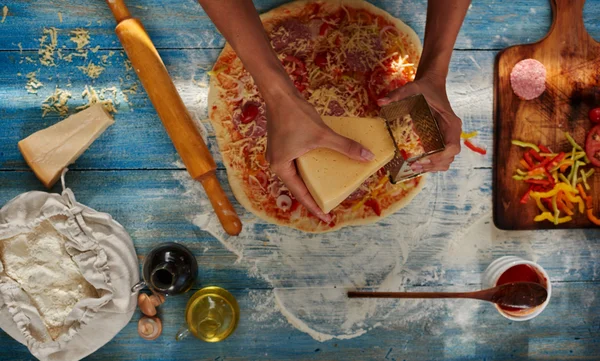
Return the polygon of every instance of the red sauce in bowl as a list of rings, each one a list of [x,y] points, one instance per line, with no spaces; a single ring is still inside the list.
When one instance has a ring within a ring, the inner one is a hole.
[[[508,269],[501,275],[496,283],[497,286],[509,283],[518,282],[528,282],[537,283],[547,287],[547,280],[533,267],[529,265],[525,264],[521,264],[512,267]],[[505,311],[514,312],[523,311],[523,309],[520,309],[506,306],[502,306],[498,305],[498,307]]]

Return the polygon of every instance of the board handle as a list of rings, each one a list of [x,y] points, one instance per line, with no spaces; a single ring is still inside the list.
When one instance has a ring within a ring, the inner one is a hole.
[[[553,14],[553,21],[549,33],[547,37],[556,39],[570,43],[574,45],[584,39],[586,43],[591,37],[585,27],[583,20],[583,10],[586,0],[550,0]]]

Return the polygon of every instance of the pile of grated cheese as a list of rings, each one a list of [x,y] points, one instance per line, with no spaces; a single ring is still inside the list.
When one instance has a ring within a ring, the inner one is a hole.
[[[35,72],[31,72],[26,75],[28,81],[25,87],[26,88],[28,93],[35,94],[37,94],[37,90],[42,87],[43,87],[43,83],[42,83],[36,79],[37,73]]]
[[[53,27],[48,28],[44,28],[42,37],[39,39],[40,47],[38,51],[40,63],[45,66],[56,66],[54,55],[57,45],[57,29]],[[49,37],[51,42],[46,43]]]
[[[93,79],[97,79],[103,72],[105,69],[105,67],[98,65],[97,65],[92,62],[91,62],[86,66],[78,66],[77,69],[81,70],[83,74],[84,74]]]
[[[83,99],[87,99],[88,103],[84,105],[78,107],[75,109],[79,111],[89,107],[97,103],[102,104],[107,111],[111,113],[116,113],[118,112],[115,106],[119,104],[117,96],[117,88],[113,86],[109,88],[102,88],[99,92],[91,86],[86,85],[84,90],[81,95]],[[111,97],[107,98],[105,93],[108,93]]]
[[[57,86],[54,93],[44,100],[41,107],[43,111],[42,117],[44,117],[51,112],[55,112],[62,116],[67,115],[69,110],[67,103],[72,96],[71,92],[61,89]]]

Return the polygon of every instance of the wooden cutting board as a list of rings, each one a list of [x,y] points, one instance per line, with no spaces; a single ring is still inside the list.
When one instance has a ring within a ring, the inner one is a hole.
[[[514,181],[512,177],[523,155],[523,150],[510,144],[512,139],[547,145],[555,152],[572,150],[563,133],[567,130],[580,145],[584,146],[585,136],[591,127],[587,114],[591,108],[600,106],[600,44],[590,37],[585,28],[582,16],[585,0],[551,0],[553,15],[553,23],[547,36],[537,43],[513,46],[502,51],[497,55],[495,67],[494,110],[495,133],[494,202],[494,222],[498,228],[508,230],[596,227],[582,214],[577,213],[573,221],[556,226],[548,222],[534,222],[533,218],[540,212],[533,202],[523,205],[518,202],[528,188],[523,182]],[[536,59],[545,65],[547,71],[546,90],[539,98],[529,101],[521,100],[513,93],[510,83],[510,73],[515,63],[528,58]],[[592,189],[587,193],[594,195],[595,215],[600,216],[600,168],[589,182]]]

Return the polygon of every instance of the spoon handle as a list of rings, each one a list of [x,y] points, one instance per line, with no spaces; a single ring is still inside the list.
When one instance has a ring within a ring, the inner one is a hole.
[[[348,291],[348,298],[418,298],[422,299],[443,298],[475,298],[472,292],[382,292],[360,291]]]

